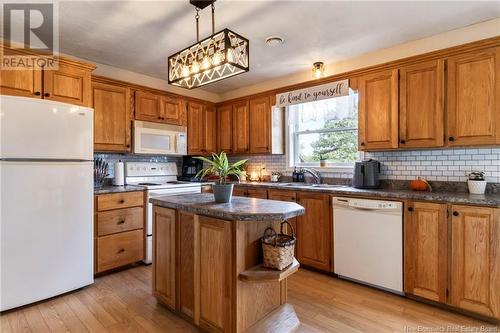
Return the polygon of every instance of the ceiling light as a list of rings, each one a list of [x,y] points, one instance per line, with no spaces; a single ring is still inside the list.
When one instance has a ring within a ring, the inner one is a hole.
[[[270,36],[266,38],[266,44],[271,47],[274,47],[282,45],[284,42],[284,38],[283,38],[279,36]]]
[[[318,79],[324,76],[325,72],[325,67],[323,62],[316,62],[314,63],[313,64],[313,69],[312,67],[313,77],[317,79]]]
[[[250,71],[249,70],[249,40],[226,28],[227,29],[214,33],[215,23],[215,8],[214,4],[215,0],[190,0],[190,3],[196,7],[196,36],[197,42],[193,45],[178,52],[168,58],[168,80],[169,84],[178,86],[189,89],[195,88]],[[199,11],[211,4],[212,12],[212,35],[200,41],[199,38]]]

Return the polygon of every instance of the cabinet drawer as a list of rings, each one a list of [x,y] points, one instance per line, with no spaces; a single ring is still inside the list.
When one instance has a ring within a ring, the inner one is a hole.
[[[142,229],[105,236],[97,238],[97,272],[100,272],[132,263],[142,260],[144,257],[144,234]]]
[[[124,209],[101,212],[98,213],[97,218],[97,232],[98,236],[102,236],[115,233],[133,230],[138,229],[142,229],[144,226],[144,212],[142,207],[133,207]]]
[[[134,192],[119,193],[99,195],[97,198],[97,210],[100,211],[140,206],[144,206],[144,195],[142,191]]]

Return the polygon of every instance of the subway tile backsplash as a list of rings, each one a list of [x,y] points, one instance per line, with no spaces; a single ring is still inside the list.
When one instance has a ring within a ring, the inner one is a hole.
[[[475,170],[485,171],[488,183],[500,183],[500,148],[451,148],[449,149],[419,150],[399,151],[369,152],[365,153],[365,159],[373,158],[381,162],[382,166],[381,178],[395,180],[411,180],[417,177],[422,177],[430,181],[462,182],[467,180],[466,173]],[[286,157],[282,154],[273,156],[244,156],[230,157],[233,161],[245,158],[249,159],[249,170],[257,170],[264,166],[268,172],[276,170],[291,176],[292,168],[287,167]],[[351,178],[353,174],[349,172],[341,173],[332,173],[326,171],[322,173],[324,177],[339,178]]]

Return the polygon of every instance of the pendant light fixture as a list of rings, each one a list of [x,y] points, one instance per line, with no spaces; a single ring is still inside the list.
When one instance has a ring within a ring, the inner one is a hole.
[[[312,74],[313,72],[313,77],[316,79],[322,78],[324,76],[325,72],[325,67],[323,62],[315,62],[314,64],[313,62]]]
[[[215,33],[215,11],[214,0],[205,1],[201,0],[190,0],[190,3],[195,7],[196,11],[195,19],[196,23],[196,43],[168,57],[168,80],[169,84],[178,86],[189,89],[195,88],[240,74],[244,73],[249,71],[249,40],[226,28],[219,32]],[[199,11],[211,5],[212,13],[212,35],[200,41],[199,38]]]

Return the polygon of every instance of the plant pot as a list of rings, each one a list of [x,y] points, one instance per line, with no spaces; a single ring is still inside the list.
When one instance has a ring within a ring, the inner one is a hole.
[[[214,195],[215,202],[220,203],[229,203],[231,202],[234,184],[214,184],[212,187]]]
[[[485,192],[487,181],[485,180],[468,180],[467,182],[470,195],[471,194],[484,194]]]
[[[321,168],[326,167],[326,164],[327,160],[320,160],[320,166]]]

